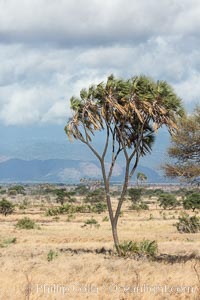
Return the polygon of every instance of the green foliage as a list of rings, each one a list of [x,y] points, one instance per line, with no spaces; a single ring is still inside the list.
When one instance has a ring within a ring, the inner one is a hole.
[[[48,254],[47,255],[47,261],[49,262],[56,258],[57,256],[58,258],[58,253],[57,252],[53,250],[49,250]]]
[[[139,211],[140,210],[149,210],[149,207],[145,202],[141,201],[140,203],[136,204],[133,203],[130,207],[130,209]]]
[[[143,191],[143,195],[148,197],[150,198],[154,196],[157,197],[157,196],[159,197],[163,192],[163,190],[161,189],[144,189]]]
[[[191,217],[186,213],[182,213],[182,215],[178,217],[179,221],[179,222],[175,224],[175,225],[177,229],[180,233],[196,233],[200,231],[200,218],[199,218],[196,216],[191,216]]]
[[[70,202],[71,203],[76,201],[77,200],[73,197],[75,193],[74,191],[68,192],[67,192],[65,188],[62,188],[54,190],[54,194],[57,196],[56,201],[62,205],[66,202]]]
[[[14,205],[9,201],[4,198],[0,201],[0,213],[5,215],[6,217],[8,214],[12,214],[14,211]]]
[[[24,218],[18,221],[16,225],[17,228],[22,229],[28,229],[26,230],[38,228],[36,225],[36,223],[34,221],[27,217],[24,217]]]
[[[17,240],[15,236],[14,238],[11,238],[5,239],[1,241],[0,242],[0,248],[4,248],[9,246],[11,244],[15,244]]]
[[[161,127],[165,125],[171,133],[176,130],[176,119],[183,114],[183,108],[180,97],[178,98],[172,87],[166,81],[155,81],[146,76],[135,76],[127,80],[115,77],[111,74],[106,81],[80,91],[80,98],[72,97],[70,100],[73,113],[73,117],[69,119],[65,127],[65,131],[69,140],[76,139],[87,145],[100,162],[106,193],[109,213],[113,215],[113,210],[109,190],[110,182],[115,164],[120,155],[124,155],[126,159],[126,171],[124,181],[124,187],[121,192],[121,196],[115,217],[110,219],[113,226],[118,223],[117,222],[129,181],[135,171],[140,158],[151,152],[155,137],[155,132]],[[104,130],[105,146],[103,151],[99,151],[92,146],[92,140],[96,133]],[[105,157],[111,157],[109,164],[105,163]],[[114,238],[116,244],[117,238]],[[135,163],[131,164],[134,159]]]
[[[14,185],[16,186],[11,186],[8,190],[8,194],[11,195],[21,194],[25,195],[25,188],[23,186],[19,185]]]
[[[88,194],[89,190],[89,188],[87,186],[83,185],[78,185],[74,190],[75,194],[80,196],[84,196]]]
[[[59,207],[55,207],[47,209],[45,215],[48,216],[55,216],[61,214],[65,214],[84,213],[88,213],[92,212],[96,213],[100,213],[104,212],[107,208],[107,205],[104,203],[97,203],[91,206],[92,205],[75,205],[67,203],[65,203],[65,204]]]
[[[59,221],[60,217],[59,216],[55,216],[54,218],[53,216],[53,221],[54,219],[57,223]]]
[[[194,192],[187,194],[185,200],[184,198],[183,205],[184,209],[192,209],[194,211],[196,209],[200,209],[200,193]]]
[[[178,205],[178,201],[176,199],[175,195],[167,193],[164,193],[159,196],[158,201],[160,202],[160,206],[164,208],[165,209],[169,208],[170,209],[174,208]]]
[[[84,200],[87,203],[91,203],[91,204],[95,203],[104,202],[105,200],[105,193],[103,189],[96,189],[96,190],[88,192]]]
[[[154,218],[153,214],[150,214],[149,216],[149,220],[153,220]]]
[[[0,193],[1,195],[5,195],[6,194],[6,190],[0,189]]]
[[[101,220],[104,222],[108,222],[109,220],[108,216],[106,216]]]
[[[98,228],[99,228],[100,225],[97,220],[92,217],[91,218],[86,220],[84,223],[85,226],[90,225],[90,227],[93,225]]]
[[[150,256],[155,256],[155,254],[156,254],[158,250],[158,246],[155,240],[154,241],[146,240],[142,240],[144,241],[140,242],[139,247],[139,251],[142,255],[143,254]]]
[[[133,202],[131,203],[135,204],[140,201],[142,195],[142,191],[144,191],[140,188],[130,188],[128,191],[129,199]]]
[[[24,209],[29,208],[27,207],[31,204],[30,203],[26,197],[25,199],[23,199],[22,203],[19,204],[19,209]]]
[[[147,181],[147,177],[144,173],[140,172],[138,172],[136,177],[137,179],[137,183],[139,183],[137,184],[142,183]]]
[[[69,214],[67,218],[67,222],[69,222],[75,219],[75,215],[73,214]]]
[[[101,213],[106,211],[107,209],[107,205],[104,203],[96,203],[96,204],[92,206],[92,211],[95,213]]]
[[[200,159],[199,161],[200,153],[200,106],[197,106],[194,110],[193,114],[189,114],[183,118],[179,120],[178,125],[178,129],[172,137],[172,143],[168,151],[169,157],[172,158],[172,161],[163,166],[166,175],[173,178],[178,177],[182,180],[184,180],[195,184],[199,184],[200,180]]]
[[[137,254],[139,255],[154,256],[155,256],[158,250],[158,247],[156,241],[144,240],[140,242],[139,243],[131,241],[125,241],[119,245],[121,256],[129,256]]]

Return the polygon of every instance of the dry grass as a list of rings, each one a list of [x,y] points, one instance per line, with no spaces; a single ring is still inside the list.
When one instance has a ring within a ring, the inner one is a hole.
[[[106,214],[79,214],[68,223],[66,215],[62,215],[57,221],[50,217],[45,217],[43,212],[38,207],[26,210],[26,215],[19,211],[15,214],[6,217],[0,216],[0,240],[16,237],[17,242],[0,249],[0,300],[47,299],[142,299],[191,299],[200,300],[200,263],[194,260],[183,263],[167,264],[144,260],[140,261],[90,253],[82,254],[72,254],[63,252],[59,249],[70,248],[88,248],[93,249],[101,247],[113,248],[110,224],[102,221]],[[200,234],[179,234],[173,225],[177,220],[179,212],[167,211],[164,219],[159,210],[155,209],[141,212],[129,211],[125,205],[123,214],[119,221],[119,233],[121,241],[129,239],[139,241],[144,239],[157,240],[160,253],[177,254],[189,254],[195,251],[200,256]],[[27,216],[39,223],[41,229],[27,230],[20,230],[15,228],[16,221]],[[99,221],[101,227],[81,227],[87,219],[92,216]],[[189,287],[190,291],[186,290],[178,293],[161,290],[166,287]],[[51,249],[59,255],[51,261],[47,261],[47,255]],[[146,286],[146,291],[133,290],[137,286],[141,288]],[[155,286],[160,286],[160,290],[155,290]],[[193,286],[195,293],[191,290]]]

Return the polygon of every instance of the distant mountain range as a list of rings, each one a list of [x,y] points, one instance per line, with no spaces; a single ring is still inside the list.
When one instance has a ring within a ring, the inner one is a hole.
[[[10,159],[5,161],[0,162],[0,182],[5,183],[19,182],[24,183],[31,182],[68,183],[77,183],[81,180],[79,179],[85,177],[94,178],[101,178],[101,171],[100,167],[96,161],[72,160],[57,159],[39,160],[35,159],[35,160]],[[132,180],[134,181],[136,176],[137,172],[144,172],[148,179],[148,182],[153,183],[157,183],[166,182],[166,179],[157,172],[150,168],[142,166],[138,166],[138,168]],[[116,166],[113,171],[112,181],[119,182],[123,181],[123,176],[125,167],[121,164]],[[108,163],[106,167],[109,167]]]

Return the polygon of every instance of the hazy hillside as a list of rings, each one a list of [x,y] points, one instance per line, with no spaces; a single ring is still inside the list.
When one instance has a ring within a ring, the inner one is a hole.
[[[70,183],[74,182],[78,183],[81,177],[91,177],[100,178],[101,172],[99,165],[96,161],[70,160],[59,159],[35,160],[9,159],[11,160],[4,161],[0,163],[0,181],[3,182],[63,182]],[[148,182],[162,182],[166,180],[161,176],[155,171],[150,168],[139,166],[136,173],[139,172],[144,172],[148,178]],[[123,179],[124,165],[116,165],[116,166],[113,172],[113,181],[120,181]]]

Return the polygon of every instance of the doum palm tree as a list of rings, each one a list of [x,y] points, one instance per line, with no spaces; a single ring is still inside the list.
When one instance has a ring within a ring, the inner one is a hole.
[[[120,254],[120,245],[118,236],[117,225],[121,209],[127,190],[129,182],[137,167],[141,157],[151,152],[154,139],[155,133],[161,126],[166,125],[171,134],[176,130],[176,121],[183,113],[181,101],[174,92],[172,88],[166,82],[162,81],[155,82],[150,78],[143,76],[136,76],[128,80],[118,79],[111,75],[108,78],[106,83],[102,82],[87,89],[80,90],[80,98],[71,97],[71,108],[73,112],[73,116],[68,120],[65,130],[70,140],[75,139],[79,140],[89,147],[100,163],[105,191],[107,204],[114,242],[118,254]],[[118,201],[116,210],[114,210],[112,200],[110,194],[110,183],[116,161],[122,155],[124,156],[125,170],[121,193]],[[91,138],[100,131],[104,131],[104,146],[102,151],[97,150]],[[107,171],[108,162],[109,160],[109,167]]]

